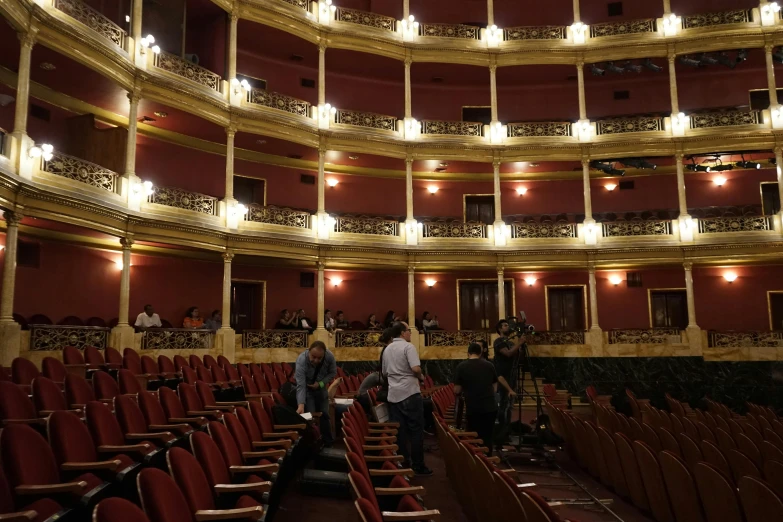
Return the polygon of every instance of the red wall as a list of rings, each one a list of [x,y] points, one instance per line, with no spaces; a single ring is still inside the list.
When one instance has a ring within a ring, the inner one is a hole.
[[[550,121],[574,121],[579,120],[578,93],[576,82],[572,84],[555,83],[539,86],[501,86],[507,67],[502,67],[497,69],[498,88],[497,92],[498,100],[498,117],[500,122]],[[575,68],[569,67],[567,75],[576,75]]]
[[[727,171],[716,173],[698,173],[686,174],[685,179],[687,204],[689,208],[713,206],[723,206],[761,204],[760,181],[776,181],[776,172],[774,168],[763,168],[759,170],[749,170]],[[722,186],[715,185],[712,180],[719,176],[726,178],[726,183]]]
[[[318,70],[313,68],[300,66],[290,62],[285,62],[268,59],[238,48],[237,55],[237,71],[238,75],[246,74],[267,81],[267,90],[283,94],[303,100],[316,105],[318,101],[318,91],[317,87],[318,77]],[[301,87],[301,78],[315,79],[316,88]]]
[[[326,102],[339,109],[372,112],[385,115],[394,116],[400,119],[404,117],[404,65],[398,61],[386,60],[397,72],[398,82],[378,81],[331,72],[330,74],[327,57],[326,93]],[[356,55],[357,60],[366,59],[359,53],[350,53]]]
[[[626,281],[626,270],[596,271],[596,285],[598,301],[598,311],[599,323],[602,329],[607,330],[622,328],[650,328],[648,297],[648,289],[676,288],[685,289],[684,272],[681,268],[666,268],[668,269],[645,270],[641,271],[643,287],[633,288],[627,288]],[[608,279],[613,276],[621,277],[622,281],[617,287]]]
[[[221,10],[217,15],[209,14],[203,17],[188,16],[186,27],[186,45],[185,50],[186,54],[197,54],[199,58],[199,65],[208,69],[218,74],[225,79],[226,72],[227,14]]]
[[[357,213],[377,215],[388,215],[404,217],[406,212],[405,179],[381,178],[374,178],[355,176],[328,174],[325,179],[335,178],[340,182],[336,187],[325,186],[325,204],[327,212],[346,213]]]
[[[266,197],[268,205],[288,207],[315,211],[317,207],[317,185],[300,184],[300,175],[305,174],[317,176],[317,172],[308,171],[301,169],[295,169],[240,160],[235,160],[235,174],[250,177],[263,178],[266,182]]]
[[[348,321],[358,321],[365,323],[371,313],[375,313],[377,320],[382,321],[389,310],[393,310],[402,317],[407,316],[407,273],[401,272],[342,271],[326,270],[325,275],[325,307],[332,310],[334,317],[338,310],[343,310]],[[343,281],[337,286],[332,283],[332,278],[338,278]]]
[[[136,174],[143,180],[148,180],[159,186],[174,187],[222,198],[225,193],[225,156],[205,152],[195,149],[184,147],[138,135],[136,151]]]
[[[493,185],[491,181],[483,182],[455,182],[413,180],[413,197],[414,215],[418,217],[450,217],[463,220],[463,194],[493,194]],[[426,189],[431,185],[439,187],[438,193],[432,194]]]
[[[293,312],[300,308],[304,308],[307,315],[316,321],[317,309],[317,288],[300,288],[300,272],[313,272],[305,269],[278,268],[250,265],[233,264],[232,269],[232,280],[266,281],[266,328],[274,328],[282,309],[287,308]]]
[[[437,84],[425,85],[412,83],[411,92],[412,116],[420,121],[428,119],[437,120],[462,121],[462,106],[490,106],[489,74],[487,69],[472,67],[469,69],[475,69],[474,74],[486,74],[487,78],[486,85],[471,87],[447,87]],[[428,64],[414,64],[413,66],[426,67]]]

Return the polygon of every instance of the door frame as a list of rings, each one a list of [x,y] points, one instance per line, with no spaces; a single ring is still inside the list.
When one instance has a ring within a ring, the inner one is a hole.
[[[241,177],[251,179],[260,180],[264,182],[263,201],[263,206],[267,206],[267,191],[268,183],[266,178],[262,177],[252,176],[235,173],[232,175],[235,177]]]
[[[492,194],[463,194],[463,223],[466,223],[466,201],[467,197],[475,197],[477,196],[482,197],[480,196],[487,197],[493,197],[494,199],[494,193]],[[474,279],[478,281],[482,279]],[[497,216],[495,216],[496,221],[497,220]],[[493,203],[494,205],[494,201],[493,199]]]
[[[768,184],[773,184],[777,185],[779,183],[776,181],[764,181],[759,183],[760,197],[762,212],[763,215],[767,215],[765,211],[764,204],[763,189],[763,185]],[[783,201],[781,201],[781,206],[783,209]],[[772,215],[774,214],[770,214],[768,215]]]
[[[266,329],[266,316],[267,294],[267,281],[265,280],[248,279],[236,278],[232,278],[230,283],[242,283],[261,284],[262,286],[261,329],[264,330]],[[230,323],[230,316],[229,317],[229,325]]]
[[[783,294],[783,290],[768,290],[767,293],[767,298],[768,318],[770,327],[770,331],[774,331],[773,324],[772,312],[771,307],[771,294]]]
[[[464,278],[456,280],[456,292],[457,314],[457,330],[461,330],[461,323],[460,284],[463,282],[482,282],[495,281],[497,284],[497,278]],[[515,317],[517,315],[515,289],[515,278],[512,277],[508,278],[504,277],[504,281],[511,281],[512,305],[512,312]]]
[[[687,288],[682,287],[680,288],[648,288],[647,293],[648,315],[650,328],[654,328],[653,323],[652,309],[651,302],[651,296],[654,291],[658,292],[659,291],[663,292],[668,291],[686,291],[686,308],[687,306]]]
[[[588,312],[588,305],[587,284],[566,284],[562,285],[544,285],[545,297],[546,331],[550,330],[549,300],[549,288],[578,288],[582,289],[584,316],[584,320],[585,330],[589,329]]]

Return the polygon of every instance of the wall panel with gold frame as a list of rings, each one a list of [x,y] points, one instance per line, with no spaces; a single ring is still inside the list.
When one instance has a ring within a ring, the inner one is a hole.
[[[588,303],[587,289],[587,285],[583,284],[565,284],[561,285],[544,285],[546,324],[547,332],[550,328],[549,299],[549,288],[578,288],[582,290],[582,297],[584,312],[584,320],[585,330],[589,324],[587,301]]]
[[[686,291],[685,286],[680,288],[647,288],[647,295],[648,315],[650,328],[654,328],[653,323],[652,307],[651,300],[652,292],[680,291]]]
[[[461,320],[460,287],[461,283],[466,282],[488,282],[492,281],[497,282],[497,278],[461,278],[456,280],[456,292],[457,314],[457,330],[461,330]],[[504,282],[511,282],[512,306],[512,313],[515,317],[517,314],[516,305],[515,278],[504,278]],[[507,294],[505,299],[508,299]]]
[[[261,286],[262,303],[261,310],[261,329],[266,329],[266,319],[267,297],[267,284],[266,280],[247,279],[237,278],[232,278],[230,283],[241,283],[260,284]],[[225,310],[223,313],[225,314]]]

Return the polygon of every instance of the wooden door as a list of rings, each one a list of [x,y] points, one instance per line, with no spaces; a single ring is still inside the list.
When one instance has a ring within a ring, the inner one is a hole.
[[[652,325],[654,328],[665,327],[673,327],[681,329],[685,329],[688,324],[687,299],[686,290],[669,290],[665,291],[651,291],[651,297],[650,302],[652,318]]]
[[[466,281],[460,283],[460,330],[492,330],[499,319],[497,282],[483,281]],[[505,317],[513,316],[512,298],[512,286],[510,281],[505,281],[506,307]]]
[[[480,222],[488,225],[493,224],[495,219],[494,204],[494,196],[490,195],[480,195],[476,196],[465,196],[465,214],[464,218],[466,222]]]
[[[761,183],[762,203],[763,215],[773,215],[779,212],[781,208],[780,196],[777,183]]]
[[[234,176],[234,196],[237,201],[246,205],[251,204],[265,205],[265,181],[261,179],[239,176]]]
[[[560,288],[547,288],[549,320],[548,330],[552,331],[580,331],[585,329],[584,298],[583,287],[562,287]]]
[[[772,330],[776,331],[783,330],[783,292],[771,292],[769,295],[769,301],[772,324]]]
[[[261,329],[263,325],[262,311],[263,303],[263,283],[232,282],[231,291],[231,301],[230,324],[238,334],[247,329]]]

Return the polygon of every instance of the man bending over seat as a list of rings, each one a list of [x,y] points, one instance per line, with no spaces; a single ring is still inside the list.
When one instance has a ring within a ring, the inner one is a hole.
[[[301,414],[306,411],[311,413],[316,412],[321,412],[320,425],[321,434],[325,445],[331,445],[333,441],[329,415],[329,400],[327,390],[327,384],[336,376],[336,361],[334,356],[322,341],[314,341],[308,350],[300,354],[296,361],[295,379],[296,381],[297,413]]]

